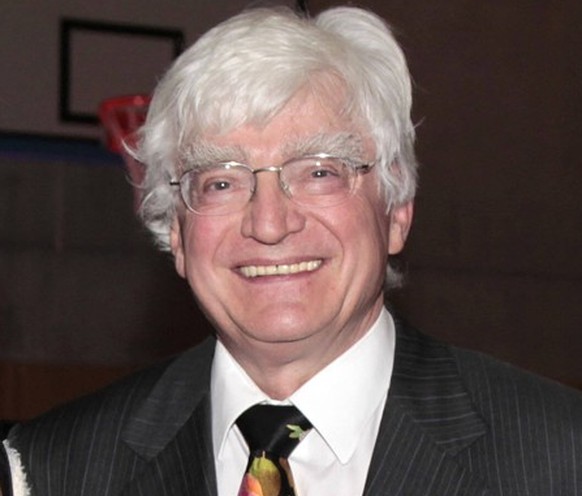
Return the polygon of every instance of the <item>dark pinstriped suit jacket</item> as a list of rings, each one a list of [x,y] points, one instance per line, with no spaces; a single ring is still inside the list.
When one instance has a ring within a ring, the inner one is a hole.
[[[565,496],[582,495],[582,397],[573,391],[533,377],[484,356],[443,345],[398,324],[395,364],[392,383],[364,494],[393,496],[514,495]],[[9,440],[20,452],[35,494],[43,496],[166,495],[216,495],[210,428],[209,376],[214,343],[210,340],[169,363],[140,373],[102,392],[50,413],[28,425],[13,430]]]

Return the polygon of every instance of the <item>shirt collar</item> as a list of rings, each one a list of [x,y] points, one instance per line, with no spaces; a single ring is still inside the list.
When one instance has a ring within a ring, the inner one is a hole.
[[[392,372],[395,343],[395,328],[391,315],[385,308],[367,333],[349,349],[317,374],[293,394],[288,401],[298,407],[325,440],[340,462],[345,463],[350,459],[358,443],[360,427],[370,420],[375,411],[385,402]],[[228,434],[239,415],[254,404],[265,402],[275,403],[257,386],[222,344],[218,340],[213,362],[211,377],[212,433],[215,456],[220,458]]]
[[[211,373],[212,434],[215,457],[220,459],[228,433],[240,415],[246,410],[252,406],[269,400],[268,396],[261,390],[256,385],[221,342],[217,341]]]
[[[383,309],[382,313],[366,335],[348,350],[316,375],[290,397],[291,402],[297,406],[319,432],[341,463],[347,463],[354,452],[358,443],[362,426],[369,422],[378,408],[382,408],[385,402],[392,372],[395,343],[395,329],[393,320],[387,310]]]

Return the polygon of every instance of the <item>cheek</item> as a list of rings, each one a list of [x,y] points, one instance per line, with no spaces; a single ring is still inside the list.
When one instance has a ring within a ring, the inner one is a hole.
[[[356,196],[350,209],[342,215],[343,219],[351,219],[346,225],[344,229],[346,238],[364,253],[379,253],[382,257],[387,256],[390,240],[390,218],[385,212],[384,203],[373,196],[368,197],[364,196]]]
[[[349,279],[358,280],[362,278],[375,279],[377,275],[383,277],[388,256],[389,242],[389,220],[381,208],[376,208],[365,198],[354,199],[350,205],[327,217],[329,229],[341,246],[342,255],[338,260],[343,266],[345,276]]]
[[[184,258],[184,265],[188,274],[199,273],[210,270],[226,235],[226,229],[218,222],[213,218],[199,217],[188,223],[185,228],[183,236]]]

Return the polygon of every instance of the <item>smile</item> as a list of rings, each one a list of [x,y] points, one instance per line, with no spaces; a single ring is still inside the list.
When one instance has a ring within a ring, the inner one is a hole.
[[[266,276],[276,276],[294,274],[305,272],[310,272],[315,270],[322,265],[322,260],[313,260],[291,264],[287,264],[259,266],[252,265],[240,267],[240,271],[242,275],[248,278],[252,278]]]

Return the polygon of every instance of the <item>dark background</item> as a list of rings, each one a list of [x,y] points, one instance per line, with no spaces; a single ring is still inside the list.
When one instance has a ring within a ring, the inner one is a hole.
[[[418,153],[422,166],[415,221],[409,244],[400,261],[408,279],[405,288],[389,297],[401,315],[424,331],[460,345],[482,350],[541,374],[575,386],[582,386],[582,336],[582,235],[580,231],[582,216],[582,167],[578,151],[580,145],[582,33],[582,3],[577,0],[488,2],[450,1],[377,1],[360,2],[388,18],[405,50],[415,82],[415,120],[418,124]],[[0,136],[0,407],[0,418],[23,419],[106,383],[134,369],[178,351],[200,340],[210,331],[184,284],[175,274],[168,255],[156,252],[132,212],[132,192],[119,159],[104,152],[97,142],[15,135],[6,130]],[[309,8],[314,12],[328,5],[325,1],[312,1]]]

